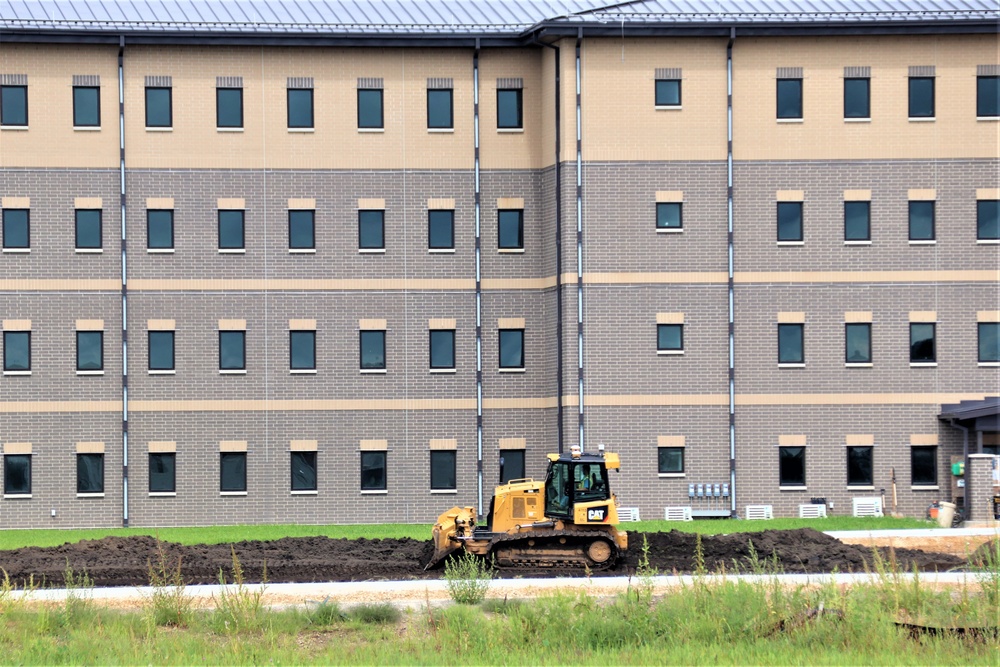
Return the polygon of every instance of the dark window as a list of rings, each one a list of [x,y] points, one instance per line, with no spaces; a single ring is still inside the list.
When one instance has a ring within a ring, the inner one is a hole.
[[[935,240],[935,201],[909,201],[909,240]]]
[[[100,127],[100,89],[96,87],[73,86],[73,126],[78,127]]]
[[[314,491],[318,489],[317,470],[317,451],[293,451],[291,455],[291,491]]]
[[[245,212],[240,210],[220,210],[218,213],[218,235],[219,249],[245,249],[245,226],[244,224]]]
[[[103,331],[76,331],[77,357],[77,371],[98,371],[103,370]]]
[[[243,128],[243,92],[242,88],[217,88],[217,128]]]
[[[11,495],[27,495],[32,493],[31,486],[31,454],[8,454],[4,457],[4,494]]]
[[[794,363],[799,364],[804,363],[804,325],[800,323],[792,324],[778,324],[778,348],[779,363]]]
[[[457,488],[456,481],[456,452],[451,450],[446,451],[430,451],[430,488],[433,490],[449,490]]]
[[[77,493],[104,493],[104,453],[78,453],[77,458]]]
[[[316,370],[316,332],[312,330],[297,330],[295,331],[290,331],[290,368],[293,370]]]
[[[803,115],[802,79],[777,79],[777,118],[782,119],[801,119]]]
[[[385,249],[384,234],[384,211],[378,210],[362,210],[358,212],[359,219],[359,249]]]
[[[682,203],[678,202],[658,202],[656,205],[656,229],[681,229],[683,225],[682,218]]]
[[[357,91],[358,103],[358,127],[363,129],[384,128],[383,117],[383,90],[379,89],[360,89]]]
[[[502,450],[500,458],[500,483],[503,484],[511,480],[526,478],[525,459],[525,450]]]
[[[309,210],[291,210],[288,212],[289,230],[289,249],[315,249],[315,211]]]
[[[497,89],[497,125],[498,129],[519,129],[523,128],[523,97],[521,89]]]
[[[869,446],[853,446],[847,448],[847,486],[873,486],[873,447]]]
[[[871,323],[850,323],[845,325],[845,359],[846,363],[872,363],[871,344]]]
[[[910,363],[931,363],[936,361],[936,346],[935,342],[936,324],[932,323],[910,323]]]
[[[174,245],[174,210],[147,210],[147,248],[152,249],[173,249]]]
[[[803,241],[803,206],[802,202],[777,202],[777,241]]]
[[[148,87],[145,89],[146,113],[145,127],[172,127],[172,89],[168,87]]]
[[[381,330],[364,330],[360,332],[360,368],[363,370],[373,370],[386,369],[386,332]]]
[[[911,448],[911,485],[916,486],[936,486],[938,482],[937,457],[937,446],[917,446]]]
[[[657,349],[660,351],[668,351],[683,350],[683,324],[657,324]]]
[[[991,445],[983,444],[981,454],[988,454],[994,456],[1000,455],[1000,445]]]
[[[360,479],[361,490],[387,490],[387,452],[383,451],[362,451],[360,464],[361,472],[361,481]]]
[[[978,323],[978,362],[1000,362],[1000,323],[993,322],[987,323]]]
[[[219,366],[220,370],[246,370],[245,356],[246,331],[219,331]]]
[[[77,209],[75,212],[75,247],[79,249],[100,249],[102,246],[102,211],[98,209]]]
[[[779,447],[779,486],[803,486],[806,484],[805,473],[805,458],[806,452],[805,447],[797,446],[799,447]]]
[[[870,118],[870,78],[846,78],[844,81],[844,118]]]
[[[429,334],[430,352],[430,369],[455,369],[455,330],[430,330]]]
[[[3,335],[4,347],[4,360],[3,371],[31,371],[31,347],[30,343],[31,331],[4,331]]]
[[[909,77],[909,112],[908,114],[910,118],[932,118],[935,114],[934,88],[935,84],[933,77]]]
[[[684,473],[684,447],[658,447],[658,473]]]
[[[174,331],[148,331],[148,370],[174,370]]]
[[[0,125],[7,126],[28,126],[27,86],[9,85],[0,87]]]
[[[498,331],[499,349],[499,368],[524,368],[524,329],[501,329]]]
[[[287,121],[289,129],[310,128],[314,128],[314,112],[313,89],[287,89]]]
[[[870,202],[866,201],[849,201],[844,203],[844,237],[845,241],[867,241],[871,239],[870,230]]]
[[[8,249],[25,249],[30,248],[29,217],[29,211],[26,209],[4,209],[2,213],[3,239],[3,248]]]
[[[453,118],[453,90],[449,89],[429,89],[427,92],[427,127],[430,129],[450,129],[454,127]]]
[[[977,79],[977,117],[995,117],[1000,116],[1000,76],[979,76]]]
[[[247,492],[247,452],[220,452],[220,492]]]
[[[173,493],[176,489],[176,454],[172,453],[149,453],[149,492],[164,492]]]
[[[655,82],[655,106],[681,106],[681,80],[677,79],[657,79]]]
[[[454,249],[454,211],[450,210],[429,210],[428,215],[428,247],[431,249]]]
[[[503,249],[524,249],[523,232],[523,210],[519,209],[515,210],[498,210],[498,248]]]
[[[1000,239],[1000,201],[996,200],[979,200],[977,203],[977,239],[982,240],[996,240]]]

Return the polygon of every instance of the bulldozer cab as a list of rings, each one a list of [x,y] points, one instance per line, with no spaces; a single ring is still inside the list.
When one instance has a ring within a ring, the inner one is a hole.
[[[603,457],[580,455],[576,457],[563,456],[550,460],[545,483],[545,516],[572,520],[574,516],[574,504],[608,500],[610,496],[606,463]]]

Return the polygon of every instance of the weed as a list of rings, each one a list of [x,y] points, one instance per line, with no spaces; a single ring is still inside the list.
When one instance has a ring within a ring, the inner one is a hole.
[[[246,584],[242,565],[232,546],[232,587],[227,583],[225,575],[220,568],[219,577],[222,588],[217,599],[213,596],[216,607],[215,616],[218,628],[229,633],[254,632],[262,630],[266,623],[266,611],[263,605],[263,597],[266,589],[267,579],[266,561],[263,570],[261,586],[251,588]]]
[[[66,591],[63,612],[64,620],[69,623],[76,621],[88,611],[92,604],[91,595],[94,587],[94,583],[85,570],[79,573],[75,572],[67,559],[64,571],[64,583]]]
[[[982,592],[986,599],[988,605],[995,608],[1000,607],[1000,539],[995,539],[976,552],[976,559],[972,563],[976,572],[976,576]]]
[[[16,608],[21,608],[25,599],[39,586],[35,583],[33,574],[28,580],[24,582],[19,595],[17,594],[19,590],[16,583],[11,581],[9,575],[5,569],[0,568],[3,576],[0,582],[0,613],[6,613]]]
[[[309,615],[309,623],[320,626],[329,626],[345,620],[347,616],[336,601],[330,601],[328,597],[322,601]]]
[[[445,562],[444,577],[449,594],[452,600],[459,604],[476,605],[484,600],[495,574],[495,567],[492,559],[488,561],[468,552],[463,551],[460,555],[451,557]]]
[[[694,563],[694,575],[697,577],[704,577],[707,573],[704,555],[704,549],[700,532],[696,536]]]
[[[524,601],[519,599],[509,599],[505,596],[502,600],[497,598],[489,599],[483,601],[479,604],[483,611],[500,615],[507,615],[524,607]]]
[[[192,617],[193,600],[186,594],[184,580],[182,574],[182,558],[178,555],[175,566],[167,556],[162,544],[158,542],[157,549],[157,565],[147,560],[150,584],[153,590],[150,602],[150,610],[153,623],[157,626],[186,626]]]
[[[347,614],[348,618],[365,624],[372,624],[385,625],[397,623],[401,617],[401,613],[394,605],[387,603],[381,603],[377,604],[364,604],[358,605],[350,609]]]

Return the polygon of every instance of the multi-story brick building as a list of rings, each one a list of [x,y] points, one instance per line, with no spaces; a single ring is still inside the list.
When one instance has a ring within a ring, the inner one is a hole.
[[[970,440],[943,406],[1000,393],[1000,114],[996,2],[839,2],[777,14],[762,0],[703,5],[652,0],[606,6],[597,1],[255,2],[144,2],[80,1],[0,4],[0,202],[3,218],[0,288],[4,367],[0,383],[0,435],[5,471],[0,526],[20,527],[289,522],[428,521],[453,504],[476,504],[499,478],[543,475],[545,454],[577,444],[620,451],[625,470],[612,481],[621,501],[652,518],[673,504],[726,515],[761,502],[788,516],[816,496],[847,513],[852,498],[896,490],[900,512],[920,516],[930,501],[950,498],[952,457],[997,450],[996,419],[974,423]]]

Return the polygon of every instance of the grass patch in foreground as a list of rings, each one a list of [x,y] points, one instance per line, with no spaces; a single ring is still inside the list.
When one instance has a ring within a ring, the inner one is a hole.
[[[822,519],[779,518],[770,520],[734,520],[730,519],[708,520],[697,520],[689,522],[656,520],[621,524],[620,529],[643,532],[663,532],[674,530],[708,535],[747,532],[759,532],[765,530],[786,530],[804,528],[812,528],[821,532],[858,530],[862,531],[894,529],[925,529],[938,527],[936,523],[918,519],[908,518],[832,516]]]

